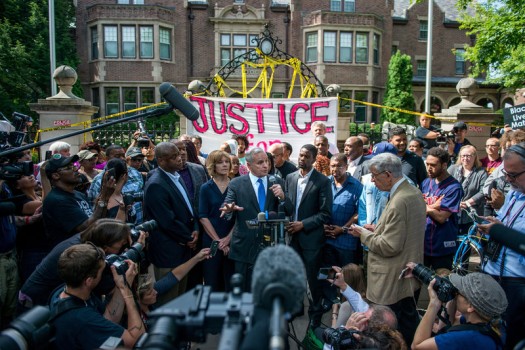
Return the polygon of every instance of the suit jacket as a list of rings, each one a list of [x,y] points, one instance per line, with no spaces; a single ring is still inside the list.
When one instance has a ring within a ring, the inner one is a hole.
[[[260,211],[256,193],[253,188],[251,181],[250,176],[246,175],[232,179],[229,185],[225,203],[233,203],[245,209],[232,213],[227,216],[230,220],[235,220],[235,224],[232,233],[232,237],[230,245],[230,252],[229,257],[233,260],[253,264],[261,248],[260,243],[260,239],[257,228],[253,229],[247,226],[246,221],[256,219]],[[270,185],[268,182],[268,189],[266,194],[265,211],[278,211],[279,199],[274,196],[273,192],[269,189]],[[286,200],[284,205],[285,213],[288,215],[292,212],[290,200]],[[276,177],[275,182],[281,185],[284,192],[284,184],[281,178]]]
[[[420,191],[405,180],[394,192],[390,194],[390,198],[377,224],[374,233],[366,230],[360,235],[361,242],[369,247],[367,277],[368,285],[366,297],[372,302],[383,305],[391,305],[406,297],[412,296],[414,291],[419,287],[419,283],[412,279],[404,279],[398,280],[398,276],[408,262],[422,263],[423,259],[426,216],[426,204]]]
[[[198,213],[199,207],[199,195],[201,186],[209,180],[207,175],[203,166],[196,164],[187,162],[187,167],[193,184],[194,190],[194,198],[190,198],[193,204],[194,213]]]
[[[364,153],[357,165],[353,175],[352,176],[359,181],[361,181],[362,176],[369,173],[368,164],[368,160],[365,156]]]
[[[304,230],[293,235],[292,240],[297,240],[302,249],[321,249],[325,242],[324,229],[324,224],[329,224],[332,213],[333,198],[330,181],[327,177],[323,175],[314,169],[306,185],[299,205],[298,216],[294,221],[302,221],[304,226]],[[299,177],[299,171],[289,174],[286,180],[286,196],[290,199],[294,214],[295,212],[297,197],[297,185]]]
[[[158,169],[151,175],[146,184],[144,194],[144,198],[145,216],[147,220],[157,220],[158,228],[150,232],[150,238],[148,250],[150,260],[155,266],[163,268],[169,268],[174,267],[182,263],[181,258],[177,252],[180,252],[182,248],[187,249],[186,244],[192,240],[191,232],[198,230],[198,220],[195,219],[197,212],[191,213],[185,202],[183,197],[179,190],[168,176],[162,170]]]

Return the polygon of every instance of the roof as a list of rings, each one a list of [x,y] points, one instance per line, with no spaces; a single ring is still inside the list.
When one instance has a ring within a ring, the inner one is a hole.
[[[456,6],[457,0],[434,0],[435,4],[445,13],[445,22],[457,22],[459,17],[459,11]],[[406,14],[409,9],[413,6],[418,5],[415,0],[394,0],[394,12],[393,17],[402,18],[406,18]],[[472,15],[474,13],[473,8],[469,6],[468,10],[467,8],[468,13]],[[427,6],[426,1],[425,2],[425,6]]]

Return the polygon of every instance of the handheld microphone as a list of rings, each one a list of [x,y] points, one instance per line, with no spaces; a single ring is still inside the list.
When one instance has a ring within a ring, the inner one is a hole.
[[[304,265],[298,254],[290,247],[283,245],[278,245],[264,249],[260,254],[255,263],[253,272],[252,285],[253,300],[255,305],[263,309],[271,311],[269,326],[270,332],[270,349],[284,349],[286,332],[285,327],[284,313],[288,313],[292,314],[297,312],[303,307],[302,304],[306,290],[306,274]]]
[[[499,243],[504,245],[513,250],[524,256],[525,256],[525,233],[512,229],[501,224],[495,224],[490,228],[489,233],[490,237]]]
[[[270,175],[268,178],[268,180],[270,184],[269,188],[270,187],[274,185],[276,181],[276,177],[274,175]]]
[[[199,111],[182,95],[173,87],[171,83],[165,82],[160,85],[159,90],[161,95],[174,109],[178,109],[185,117],[192,121],[196,121],[199,117]]]

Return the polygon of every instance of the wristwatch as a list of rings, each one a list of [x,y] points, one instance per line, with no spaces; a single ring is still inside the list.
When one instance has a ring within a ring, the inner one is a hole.
[[[349,229],[350,228],[346,226],[342,226],[342,230],[344,234],[347,234]]]
[[[97,202],[97,206],[101,208],[105,208],[107,206],[107,202],[105,202],[100,200],[100,201]]]

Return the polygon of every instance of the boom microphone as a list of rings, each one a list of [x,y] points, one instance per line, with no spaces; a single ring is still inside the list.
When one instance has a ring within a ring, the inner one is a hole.
[[[159,90],[161,95],[174,109],[178,109],[185,117],[192,121],[196,121],[199,117],[199,111],[182,95],[173,87],[171,83],[165,82],[160,85]]]
[[[256,261],[253,272],[252,287],[253,299],[255,306],[271,312],[269,324],[270,334],[270,349],[284,349],[286,332],[285,327],[284,313],[288,313],[292,314],[296,313],[303,307],[302,304],[306,290],[306,274],[304,265],[298,254],[290,247],[283,245],[278,245],[264,249],[260,254]]]
[[[489,231],[489,236],[497,242],[504,245],[522,255],[525,256],[525,233],[512,229],[501,224],[493,224]]]

